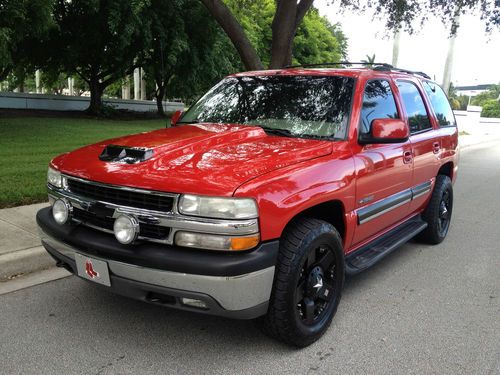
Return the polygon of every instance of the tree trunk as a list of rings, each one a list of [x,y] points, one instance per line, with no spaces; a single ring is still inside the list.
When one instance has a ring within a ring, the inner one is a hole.
[[[229,9],[223,2],[222,0],[201,0],[201,1],[223,29],[230,39],[238,52],[243,63],[248,70],[259,70],[263,69],[263,65],[255,49],[250,42],[243,29]]]
[[[158,88],[156,92],[156,101],[157,105],[158,113],[160,116],[165,116],[165,114],[163,106],[163,101],[165,94],[166,89],[165,85],[161,84],[162,85],[158,85]]]
[[[270,68],[275,69],[284,67],[292,64],[292,54],[293,40],[298,27],[302,21],[306,13],[312,5],[313,0],[301,0],[298,4],[296,0],[278,0],[276,12],[273,20],[272,27],[273,39],[272,37],[271,57]]]
[[[99,79],[94,77],[90,80],[89,84],[91,97],[90,98],[90,104],[87,110],[90,114],[95,115],[100,115],[102,112],[102,98],[104,87],[99,81]]]

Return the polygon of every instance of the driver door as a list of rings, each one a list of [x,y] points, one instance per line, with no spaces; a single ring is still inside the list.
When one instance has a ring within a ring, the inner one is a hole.
[[[357,225],[354,233],[353,244],[355,246],[366,242],[376,235],[405,218],[409,213],[411,194],[410,188],[413,170],[413,160],[411,143],[409,140],[403,143],[358,145],[353,151],[356,171],[356,205]],[[360,134],[369,134],[371,130],[372,120],[386,118],[401,118],[402,111],[398,108],[392,89],[392,82],[384,79],[368,80],[364,90],[359,129]]]

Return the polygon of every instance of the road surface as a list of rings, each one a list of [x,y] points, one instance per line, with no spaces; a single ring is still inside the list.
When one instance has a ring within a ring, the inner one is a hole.
[[[298,350],[287,347],[261,334],[251,322],[230,320],[165,309],[120,297],[95,288],[74,276],[0,296],[0,374],[43,374],[48,373],[75,374],[144,374],[168,373],[189,374],[414,374],[500,374],[500,142],[470,148],[462,152],[459,176],[455,189],[455,204],[451,229],[446,242],[436,247],[413,243],[407,244],[373,268],[347,281],[342,301],[330,329],[320,341],[305,349]]]

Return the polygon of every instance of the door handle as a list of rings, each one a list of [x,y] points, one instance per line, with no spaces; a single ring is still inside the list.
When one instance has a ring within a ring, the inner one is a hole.
[[[433,145],[433,153],[437,154],[437,152],[438,154],[440,150],[440,146],[439,142],[434,142]]]
[[[412,152],[410,151],[405,151],[403,155],[403,162],[406,164],[408,164],[412,163],[413,158],[412,156]]]

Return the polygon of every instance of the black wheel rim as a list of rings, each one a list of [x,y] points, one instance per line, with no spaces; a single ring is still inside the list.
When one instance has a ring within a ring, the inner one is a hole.
[[[327,245],[321,245],[310,251],[301,269],[295,293],[295,300],[299,319],[306,325],[314,325],[323,319],[329,310],[329,306],[333,303],[336,296],[336,287],[337,283],[336,276],[336,259],[335,254],[331,248]]]
[[[449,190],[445,190],[442,195],[441,200],[439,205],[438,218],[438,229],[441,236],[444,236],[447,232],[450,223],[452,204],[452,199],[451,194]]]

